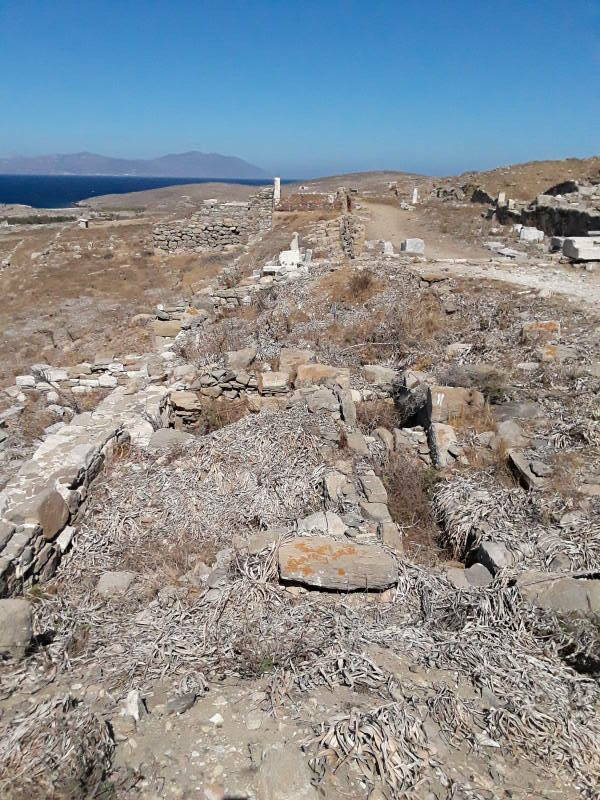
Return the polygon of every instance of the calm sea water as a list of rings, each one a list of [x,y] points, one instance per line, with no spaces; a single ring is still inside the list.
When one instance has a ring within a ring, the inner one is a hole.
[[[271,182],[267,179],[236,179],[161,178],[118,176],[56,176],[34,175],[0,175],[0,203],[11,203],[28,205],[38,208],[64,208],[86,198],[113,193],[124,193],[184,184],[213,182],[234,183],[261,186]]]

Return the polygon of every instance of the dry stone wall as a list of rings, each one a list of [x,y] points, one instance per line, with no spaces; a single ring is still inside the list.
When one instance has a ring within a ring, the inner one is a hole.
[[[222,249],[246,243],[253,236],[263,234],[271,228],[273,208],[273,187],[266,187],[250,197],[247,203],[231,202],[224,203],[211,200],[205,201],[201,209],[188,219],[175,221],[157,226],[153,232],[153,244],[155,248],[168,252]]]
[[[159,406],[166,388],[151,384],[142,391],[129,395],[123,386],[117,387],[98,407],[94,413],[80,413],[55,433],[48,435],[32,457],[0,493],[0,598],[18,593],[24,585],[33,581],[43,582],[51,578],[76,533],[78,517],[85,504],[90,486],[118,445],[131,441],[145,444],[150,438],[154,429],[145,416],[159,413]]]

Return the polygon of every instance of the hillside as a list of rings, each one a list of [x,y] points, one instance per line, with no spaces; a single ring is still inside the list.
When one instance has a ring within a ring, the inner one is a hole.
[[[196,151],[191,151],[186,153],[165,155],[154,159],[122,159],[86,152],[71,154],[56,154],[31,157],[20,156],[0,159],[0,174],[86,175],[108,175],[115,176],[124,175],[156,177],[225,178],[241,178],[248,179],[265,177],[267,173],[260,168],[234,156],[229,156],[213,153],[207,154]]]

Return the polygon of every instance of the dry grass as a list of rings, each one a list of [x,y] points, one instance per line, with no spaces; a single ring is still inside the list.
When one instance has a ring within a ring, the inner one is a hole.
[[[231,400],[221,399],[213,400],[206,398],[201,401],[202,408],[200,418],[198,422],[194,427],[195,432],[205,435],[236,422],[245,416],[250,413],[247,403],[244,399]]]
[[[388,507],[393,520],[401,528],[407,554],[414,562],[432,565],[440,559],[441,551],[438,541],[439,533],[430,503],[429,492],[437,478],[435,472],[423,468],[402,454],[392,453],[387,458],[379,473],[388,494]]]
[[[494,430],[496,424],[488,402],[481,408],[471,406],[463,405],[459,413],[449,416],[448,420],[448,424],[461,433],[465,433],[469,432],[478,433]]]
[[[376,400],[358,403],[356,406],[357,416],[357,421],[361,431],[366,435],[371,435],[374,430],[379,427],[383,427],[391,431],[394,427],[399,427],[400,418],[394,404],[383,400]]]
[[[319,282],[317,289],[318,294],[327,296],[331,302],[336,302],[354,305],[362,305],[383,289],[383,283],[369,269],[357,270],[342,269],[325,275]]]

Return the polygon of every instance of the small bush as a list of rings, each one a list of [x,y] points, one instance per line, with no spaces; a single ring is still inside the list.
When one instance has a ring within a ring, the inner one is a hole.
[[[393,520],[402,530],[407,555],[419,563],[431,564],[440,559],[441,551],[438,542],[439,533],[429,499],[429,493],[439,478],[434,470],[425,468],[400,453],[391,453],[379,471],[388,495],[388,507]]]
[[[362,432],[366,435],[371,435],[374,430],[379,427],[383,427],[389,430],[399,426],[400,419],[396,409],[393,403],[389,403],[384,400],[377,400],[358,403],[356,406],[358,424]]]
[[[240,399],[236,400],[211,400],[207,398],[201,401],[202,408],[200,420],[195,427],[196,431],[204,435],[220,429],[241,419],[249,413],[248,407],[244,400]]]

